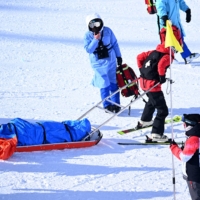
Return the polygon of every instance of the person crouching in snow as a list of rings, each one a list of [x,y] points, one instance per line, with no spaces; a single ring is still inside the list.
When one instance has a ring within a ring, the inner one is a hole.
[[[104,26],[103,20],[101,18],[99,14],[95,13],[86,17],[86,21],[88,30],[85,34],[84,41],[84,47],[87,53],[89,53],[89,57],[91,65],[94,71],[94,77],[92,81],[92,85],[96,87],[100,88],[100,94],[102,100],[109,96],[113,93],[118,90],[116,75],[117,64],[120,65],[122,64],[122,59],[120,49],[116,38],[112,30],[108,27]],[[113,104],[108,101],[103,101],[103,105],[104,109],[114,113],[118,113],[121,109],[120,104],[120,95],[121,94],[117,93],[110,98],[111,101],[116,103],[117,105]]]
[[[170,147],[172,154],[180,160],[182,161],[183,179],[186,180],[189,190],[190,195],[192,200],[200,200],[200,149],[199,151],[200,143],[200,115],[198,114],[184,114],[182,120],[184,124],[185,132],[185,134],[188,138],[182,148],[181,149],[173,139],[171,143]]]
[[[170,48],[165,48],[165,40],[164,42],[165,37],[163,37],[162,43],[157,46],[155,51],[153,50],[139,54],[137,57],[137,64],[139,68],[140,74],[140,81],[139,79],[140,86],[143,91],[147,91],[154,86],[156,86],[150,90],[147,94],[148,98],[148,102],[146,103],[140,120],[135,128],[139,129],[150,126],[152,125],[151,136],[152,141],[163,142],[168,141],[168,137],[164,135],[165,118],[168,116],[168,108],[165,99],[164,95],[161,89],[161,84],[165,83],[166,79],[165,75],[167,69],[170,65],[174,58],[174,52],[176,51],[171,48],[171,60],[170,57]],[[177,31],[174,31],[176,38],[181,41],[181,35],[179,30],[175,27]],[[152,119],[154,112],[157,108],[157,113],[153,121]],[[167,34],[162,32],[162,36],[163,35]],[[158,84],[157,86],[154,85]]]

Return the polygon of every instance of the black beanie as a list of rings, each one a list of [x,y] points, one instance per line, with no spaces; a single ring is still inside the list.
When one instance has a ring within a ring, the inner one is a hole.
[[[183,116],[182,121],[185,122],[186,126],[195,126],[199,121],[200,123],[200,114],[183,114]]]

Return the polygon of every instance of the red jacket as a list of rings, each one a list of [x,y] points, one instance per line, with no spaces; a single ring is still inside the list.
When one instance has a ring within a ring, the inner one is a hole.
[[[199,183],[200,183],[200,138],[200,123],[199,123],[196,125],[190,130],[186,132],[187,136],[189,136],[185,143],[183,151],[178,145],[175,144],[171,145],[170,148],[174,156],[175,156],[180,160],[181,160],[183,165],[182,170],[184,178],[187,178],[188,181],[193,181]]]
[[[18,142],[16,137],[8,139],[0,138],[0,159],[6,160],[7,159],[12,156],[15,151],[17,145],[17,141]]]
[[[167,54],[163,56],[158,63],[158,74],[162,76],[163,75],[165,75],[167,69],[170,65],[170,49],[169,47],[167,48],[164,47],[164,43],[161,44],[160,44],[156,47],[156,51],[162,52]],[[157,83],[159,82],[156,80],[150,80],[140,77],[140,87],[145,91],[149,89]],[[155,50],[150,50],[152,51],[144,52],[142,53],[137,56],[137,64],[139,68],[142,68],[143,64],[146,59],[150,54],[150,53],[154,51]],[[161,84],[159,84],[154,88],[149,92],[156,92],[161,91]],[[172,50],[171,53],[171,62],[172,62],[174,58],[174,54]]]

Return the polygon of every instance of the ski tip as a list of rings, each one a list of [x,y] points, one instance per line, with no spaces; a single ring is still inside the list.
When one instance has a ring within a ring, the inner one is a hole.
[[[126,134],[122,131],[118,131],[117,133],[121,135],[122,135]]]
[[[178,115],[175,115],[172,119],[170,118],[171,119],[166,119],[165,122],[165,124],[170,124],[168,123],[175,122],[173,123],[177,122],[181,122],[182,120],[182,116]]]
[[[182,121],[182,117],[178,115],[176,115],[173,117],[173,121],[177,122],[181,122]]]

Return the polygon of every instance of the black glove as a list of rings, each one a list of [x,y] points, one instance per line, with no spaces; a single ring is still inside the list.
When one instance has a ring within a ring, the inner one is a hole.
[[[164,16],[161,17],[161,18],[163,21],[163,25],[166,26],[166,21],[168,20],[168,16],[166,15]]]
[[[159,76],[160,82],[160,84],[162,84],[166,82],[166,79],[164,74],[163,76]]]
[[[187,9],[189,10],[186,10],[186,21],[188,24],[191,20],[191,9]]]
[[[182,151],[184,148],[184,143],[182,142],[180,149],[181,148]]]
[[[170,147],[173,145],[177,145],[177,143],[173,140],[171,141],[170,142]]]
[[[121,57],[117,57],[117,63],[119,66],[122,65],[122,58]]]

